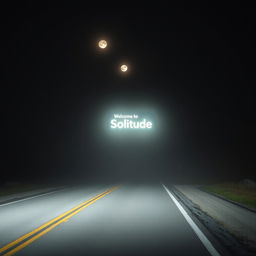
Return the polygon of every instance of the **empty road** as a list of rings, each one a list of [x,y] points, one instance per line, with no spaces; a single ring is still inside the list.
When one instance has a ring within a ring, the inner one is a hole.
[[[151,185],[142,185],[101,186],[79,186],[70,188],[30,199],[0,205],[0,255],[22,255],[26,256],[43,255],[90,255],[174,255],[186,255],[195,256],[219,255],[204,236],[200,232],[191,220],[172,196],[171,192],[161,184]]]

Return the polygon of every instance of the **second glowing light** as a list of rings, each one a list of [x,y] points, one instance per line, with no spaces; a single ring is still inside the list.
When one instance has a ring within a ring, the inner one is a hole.
[[[105,40],[101,40],[98,42],[98,46],[102,49],[105,49],[108,45],[107,41]],[[120,67],[120,69],[122,72],[126,72],[128,70],[128,66],[124,64],[123,63]]]

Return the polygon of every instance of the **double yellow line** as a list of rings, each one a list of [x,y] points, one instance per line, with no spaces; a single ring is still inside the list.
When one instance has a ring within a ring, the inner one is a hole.
[[[73,216],[98,200],[110,193],[118,188],[119,187],[112,187],[104,192],[99,194],[88,200],[82,203],[60,215],[51,220],[35,229],[32,231],[22,236],[6,245],[1,248],[0,249],[0,253],[2,253],[7,252],[2,256],[9,256],[14,254],[30,244],[62,223],[65,222]]]

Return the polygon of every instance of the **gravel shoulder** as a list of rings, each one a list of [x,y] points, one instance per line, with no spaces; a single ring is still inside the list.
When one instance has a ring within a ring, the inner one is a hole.
[[[9,194],[0,196],[0,205],[6,204],[12,202],[24,199],[31,197],[40,195],[56,191],[65,188],[63,187],[47,187],[45,188],[35,189],[31,190],[14,193]]]
[[[209,216],[218,223],[231,234],[235,237],[244,245],[251,250],[256,250],[256,214],[241,207],[233,204],[220,198],[203,191],[194,186],[182,185],[176,185],[174,188],[180,192],[184,196],[188,199],[187,204],[191,203],[189,209],[193,208],[200,211],[206,215],[204,216]]]

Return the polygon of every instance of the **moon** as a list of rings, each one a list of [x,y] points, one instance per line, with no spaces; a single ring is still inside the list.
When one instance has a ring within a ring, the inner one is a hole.
[[[101,40],[98,42],[98,46],[103,49],[107,47],[107,41],[105,40]]]
[[[121,65],[120,69],[121,69],[122,72],[126,72],[128,69],[127,65]]]

